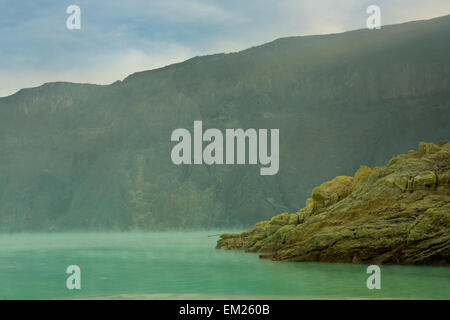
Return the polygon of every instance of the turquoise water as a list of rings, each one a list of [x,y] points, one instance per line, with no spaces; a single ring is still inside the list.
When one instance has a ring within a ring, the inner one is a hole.
[[[121,295],[132,297],[150,297],[167,294],[179,296],[196,294],[200,297],[317,298],[383,298],[450,299],[450,267],[381,266],[381,290],[367,290],[366,285],[366,265],[315,263],[292,263],[261,260],[254,254],[237,251],[223,251],[214,249],[217,237],[206,237],[218,231],[200,232],[120,233],[95,233],[77,234],[73,233],[37,234],[0,234],[0,299],[54,299],[84,297],[107,297]],[[81,290],[67,290],[65,269],[70,265],[78,265],[81,269]]]

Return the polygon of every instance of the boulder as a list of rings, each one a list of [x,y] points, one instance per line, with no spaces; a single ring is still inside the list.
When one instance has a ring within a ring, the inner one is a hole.
[[[318,187],[314,188],[312,192],[313,206],[315,210],[322,208],[327,207],[341,200],[346,197],[352,192],[353,188],[353,178],[345,176],[338,176],[332,180],[322,184]]]
[[[412,181],[412,189],[416,190],[417,189],[434,187],[437,183],[437,178],[435,173],[431,171],[425,171],[414,177]]]

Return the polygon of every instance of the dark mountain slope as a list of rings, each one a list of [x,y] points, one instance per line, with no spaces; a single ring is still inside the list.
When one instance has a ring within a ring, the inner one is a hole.
[[[450,15],[441,18],[386,27],[376,31],[362,30],[333,35],[285,38],[237,53],[197,57],[182,63],[155,70],[137,73],[108,86],[54,83],[31,89],[24,89],[9,97],[0,99],[0,224],[1,230],[115,228],[124,229],[136,227],[153,228],[228,226],[238,224],[251,224],[284,211],[294,212],[303,205],[312,187],[337,175],[351,175],[362,163],[369,166],[382,165],[393,155],[406,152],[422,141],[448,140],[450,135],[450,100],[449,79],[450,71]],[[192,128],[194,120],[203,120],[203,128],[280,128],[280,170],[277,176],[259,176],[259,166],[174,166],[170,160],[171,132],[177,128]]]

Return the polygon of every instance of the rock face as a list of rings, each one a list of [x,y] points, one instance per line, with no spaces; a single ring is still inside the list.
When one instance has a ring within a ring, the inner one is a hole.
[[[217,249],[240,249],[252,252],[265,252],[263,256],[274,260],[340,262],[387,264],[450,264],[450,142],[441,142],[437,144],[421,142],[417,151],[412,151],[392,158],[386,166],[372,169],[363,166],[358,170],[353,178],[340,176],[313,189],[311,198],[306,201],[306,207],[293,214],[284,213],[255,225],[253,229],[239,234],[223,234],[217,245]]]
[[[450,139],[450,59],[450,15],[439,18],[384,27],[376,32],[366,29],[339,34],[284,38],[239,52],[198,57],[159,69],[136,73],[107,86],[66,83],[49,83],[37,88],[24,89],[9,97],[0,98],[0,232],[88,230],[152,230],[188,228],[196,229],[231,228],[249,226],[283,212],[294,212],[303,206],[313,187],[336,176],[350,176],[363,164],[373,167],[383,165],[394,155],[407,152],[421,141],[438,141]],[[276,176],[260,176],[260,165],[174,165],[170,156],[175,143],[170,140],[173,130],[184,127],[193,133],[193,122],[203,120],[203,129],[279,129],[280,169]],[[345,198],[367,169],[363,169],[354,179],[340,178],[317,189],[313,195],[315,210],[326,208]],[[431,177],[425,173],[409,184],[401,176],[394,182],[405,188],[418,188]]]

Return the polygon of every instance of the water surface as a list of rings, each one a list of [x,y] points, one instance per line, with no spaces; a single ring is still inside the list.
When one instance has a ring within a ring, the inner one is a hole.
[[[57,299],[86,297],[163,298],[234,298],[379,298],[450,299],[450,267],[400,266],[381,266],[381,290],[368,290],[366,286],[366,265],[319,263],[294,263],[260,260],[257,254],[234,251],[223,251],[214,249],[218,237],[207,237],[217,231],[196,232],[105,233],[4,234],[0,234],[0,299]],[[67,290],[65,269],[70,265],[78,265],[81,269],[81,290]]]

